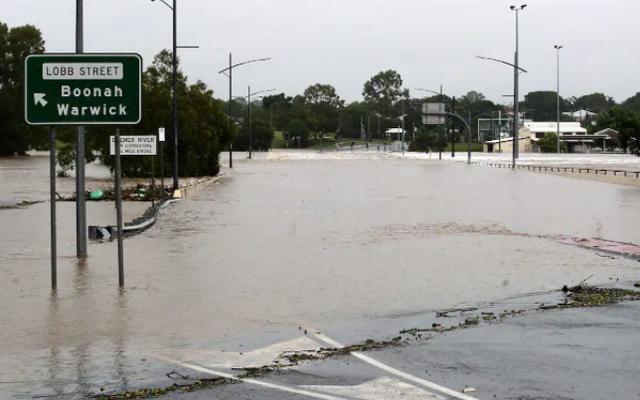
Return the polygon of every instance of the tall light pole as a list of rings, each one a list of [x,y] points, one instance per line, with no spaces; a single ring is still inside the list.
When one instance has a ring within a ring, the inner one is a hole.
[[[229,53],[229,66],[219,71],[218,73],[226,75],[229,79],[229,94],[228,113],[228,117],[231,123],[232,121],[232,101],[233,97],[232,92],[232,73],[234,68],[244,65],[257,62],[262,62],[271,60],[271,58],[262,58],[249,60],[234,64],[232,62],[232,53]],[[233,152],[232,142],[229,142],[229,167],[233,169],[233,163],[232,150]]]
[[[177,190],[179,186],[178,150],[178,119],[177,96],[177,68],[178,64],[177,53],[177,48],[198,48],[198,46],[177,46],[177,0],[173,0],[172,5],[170,5],[166,0],[159,0],[172,11],[172,25],[173,29],[172,36],[172,119],[174,143],[174,154],[173,177],[173,191]],[[153,2],[157,0],[150,0]]]
[[[559,93],[560,85],[559,80],[560,82],[560,50],[564,47],[561,45],[554,45],[554,49],[556,49],[557,73],[557,153],[560,154],[560,97]]]
[[[513,146],[512,159],[512,168],[515,168],[516,162],[518,155],[517,149],[518,145],[518,131],[517,126],[519,123],[518,94],[518,77],[520,73],[526,73],[527,71],[519,66],[519,65],[502,60],[494,58],[481,56],[476,56],[476,58],[495,62],[507,65],[514,68],[515,73],[514,82],[514,92],[513,96],[514,104],[514,111],[512,131]]]
[[[270,89],[253,92],[251,92],[251,88],[252,87],[248,86],[248,92],[247,96],[237,96],[234,98],[239,98],[247,100],[247,127],[249,135],[249,154],[248,158],[252,160],[252,136],[251,115],[251,110],[252,96],[254,96],[266,93],[275,91],[277,89]],[[264,97],[263,95],[253,98],[258,99]]]
[[[513,163],[512,168],[515,168],[515,161],[519,156],[519,134],[518,130],[519,122],[519,72],[518,68],[519,62],[519,11],[523,10],[528,5],[523,4],[519,6],[510,6],[511,10],[515,11],[516,19],[516,46],[514,58],[514,106],[513,143]]]

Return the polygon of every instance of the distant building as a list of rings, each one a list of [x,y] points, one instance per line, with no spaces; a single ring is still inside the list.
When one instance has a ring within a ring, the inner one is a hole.
[[[575,121],[581,123],[588,121],[594,118],[597,114],[593,112],[583,109],[574,111],[570,112],[563,112],[562,114],[573,119]]]
[[[567,152],[571,153],[578,152],[585,153],[590,152],[593,147],[605,148],[607,140],[611,139],[611,132],[605,130],[590,134],[581,126],[579,122],[560,122],[559,130],[560,132],[560,141],[566,146]],[[540,148],[537,142],[544,137],[546,133],[556,133],[558,129],[557,122],[541,122],[525,121],[524,126],[519,129],[519,150],[524,153],[529,152],[539,152]],[[484,141],[484,152],[495,152],[499,151],[506,152],[512,151],[513,147],[513,137],[508,137],[494,140]]]

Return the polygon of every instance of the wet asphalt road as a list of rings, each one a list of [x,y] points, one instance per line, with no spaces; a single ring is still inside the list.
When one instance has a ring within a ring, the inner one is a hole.
[[[175,369],[195,377],[239,372],[231,368],[269,363],[283,351],[322,346],[297,327],[319,330],[343,344],[392,338],[401,329],[425,325],[435,309],[482,303],[531,292],[552,290],[594,274],[591,283],[609,283],[611,278],[627,281],[638,280],[640,265],[635,261],[602,257],[593,252],[542,239],[537,236],[557,233],[640,242],[637,228],[640,214],[633,212],[640,199],[639,189],[510,171],[406,159],[372,153],[321,159],[296,160],[297,154],[238,163],[233,173],[189,199],[167,208],[151,231],[125,241],[127,288],[122,294],[115,287],[115,245],[91,244],[88,262],[79,265],[72,257],[73,220],[64,220],[61,226],[62,248],[58,296],[48,293],[47,234],[36,227],[47,220],[46,203],[24,209],[0,211],[2,222],[17,229],[6,231],[0,249],[1,271],[5,277],[0,294],[2,310],[0,394],[17,398],[82,398],[89,394],[167,386],[174,382],[165,375]],[[243,383],[178,396],[210,398],[310,398],[309,393],[324,393],[325,398],[428,398],[433,390],[389,371],[395,368],[459,391],[466,385],[477,385],[479,399],[503,391],[487,383],[502,371],[490,370],[472,382],[457,381],[455,368],[426,368],[429,348],[435,341],[367,354],[389,358],[385,370],[349,356],[262,378],[271,384]],[[113,211],[106,202],[90,217],[94,220],[110,217]],[[621,331],[634,326],[638,314],[630,313]]]

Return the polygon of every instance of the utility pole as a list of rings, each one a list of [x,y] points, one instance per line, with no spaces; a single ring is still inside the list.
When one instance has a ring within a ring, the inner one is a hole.
[[[453,124],[449,124],[449,125],[451,129],[451,157],[454,158],[455,156],[455,147],[454,126]],[[455,97],[452,98],[451,107],[451,113],[455,114]]]
[[[232,60],[232,53],[229,53],[229,65],[228,69],[229,73],[228,78],[229,76],[229,94],[228,113],[230,121],[230,124],[233,124],[232,113],[232,73],[233,69]],[[233,164],[232,149],[233,151],[232,141],[230,141],[229,146],[229,167],[233,169]]]
[[[560,129],[560,97],[559,93],[560,87],[560,50],[564,47],[561,45],[555,45],[554,47],[556,50],[557,60],[557,153],[560,154],[560,134],[561,136]]]
[[[76,177],[75,181],[76,187],[76,254],[77,258],[81,260],[87,258],[87,239],[86,216],[85,187],[85,130],[84,126],[77,127],[76,144]],[[83,0],[76,0],[76,54],[83,53]]]
[[[248,86],[248,101],[247,105],[248,111],[248,123],[249,143],[249,157],[247,158],[251,159],[252,157],[252,137],[251,116],[251,88],[252,87]]]
[[[510,9],[515,11],[516,15],[516,48],[514,56],[514,113],[513,136],[513,155],[512,168],[515,168],[516,160],[519,156],[519,133],[518,129],[519,125],[519,11],[523,10],[528,5],[524,4],[520,6],[510,6]]]
[[[173,124],[174,152],[173,191],[179,189],[178,153],[178,117],[176,85],[177,75],[177,62],[178,64],[177,54],[177,1],[173,0],[173,5],[172,9],[173,17],[173,40],[172,63],[172,94],[173,112],[172,110]]]

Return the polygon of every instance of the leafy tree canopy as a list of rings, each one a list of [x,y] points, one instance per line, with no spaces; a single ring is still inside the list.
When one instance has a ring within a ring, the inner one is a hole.
[[[372,107],[372,109],[386,117],[391,117],[393,106],[400,98],[409,98],[409,91],[402,88],[403,82],[400,74],[393,70],[388,70],[379,72],[365,83],[362,93],[366,102]]]

